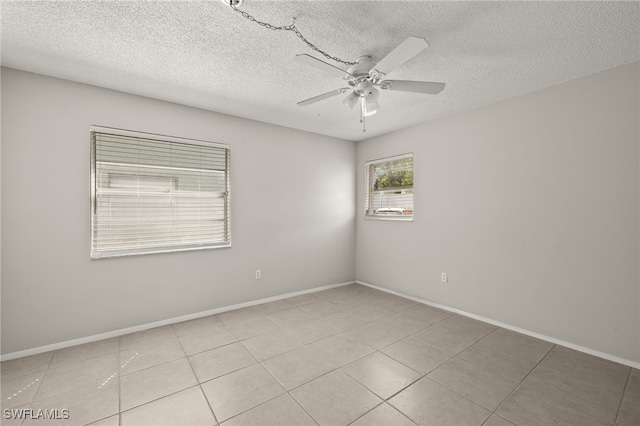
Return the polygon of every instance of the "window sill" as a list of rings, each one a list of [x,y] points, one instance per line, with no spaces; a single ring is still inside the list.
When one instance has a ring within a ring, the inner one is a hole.
[[[413,216],[388,216],[378,215],[380,216],[372,215],[365,215],[365,220],[384,221],[394,221],[409,222],[413,222]]]

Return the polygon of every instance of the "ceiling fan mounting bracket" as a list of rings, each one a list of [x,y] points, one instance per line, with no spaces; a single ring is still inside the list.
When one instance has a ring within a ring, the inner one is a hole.
[[[356,63],[348,68],[347,71],[349,74],[355,77],[368,76],[369,71],[374,64],[371,56],[361,56],[356,59]]]

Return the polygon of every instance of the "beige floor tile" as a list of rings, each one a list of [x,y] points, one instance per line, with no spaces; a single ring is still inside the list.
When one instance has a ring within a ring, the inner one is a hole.
[[[396,311],[380,306],[375,306],[372,304],[367,304],[365,305],[356,307],[350,311],[366,320],[366,322],[372,322],[377,320],[383,318],[393,315]]]
[[[173,326],[167,325],[125,335],[120,337],[120,351],[130,348],[157,341],[176,337]]]
[[[350,426],[415,426],[416,424],[397,410],[386,403],[383,403],[367,413],[351,424]]]
[[[499,344],[495,344],[487,343],[483,339],[456,356],[475,365],[486,368],[507,378],[520,382],[530,373],[537,364],[536,362],[514,353],[503,351]]]
[[[256,363],[256,359],[238,342],[194,355],[188,358],[191,364],[199,382],[201,383],[243,368]]]
[[[288,394],[284,394],[247,411],[225,422],[223,426],[263,426],[267,425],[298,426],[315,426],[316,424],[309,416]]]
[[[284,300],[288,303],[288,304],[292,306],[297,307],[315,302],[322,300],[310,292],[309,294],[305,294],[288,298]]]
[[[69,409],[71,417],[51,424],[91,424],[95,426],[201,424],[277,424],[386,425],[440,424],[498,426],[553,424],[572,425],[640,425],[640,372],[635,369],[454,314],[363,286],[354,284],[122,336],[1,363],[2,408]],[[47,420],[28,420],[25,425],[47,425]],[[2,419],[7,426],[21,425],[22,420]]]
[[[607,360],[583,353],[561,346],[555,346],[542,362],[545,365],[564,372],[576,378],[595,384],[606,387],[615,391],[623,391],[629,374],[630,368]]]
[[[385,293],[385,294],[378,297],[378,300],[372,302],[369,306],[378,309],[386,311],[397,312],[403,311],[412,307],[419,305],[418,302],[412,301],[412,300]]]
[[[222,422],[285,393],[284,389],[275,380],[260,364],[257,364],[218,378],[202,384],[202,388],[218,420]]]
[[[346,425],[355,420],[382,402],[379,398],[341,371],[336,370],[310,382],[292,391],[291,394],[312,418],[320,425]]]
[[[508,379],[482,367],[476,366],[458,358],[453,358],[427,375],[429,378],[443,385],[457,393],[490,410],[494,411],[509,395],[517,386],[518,382]]]
[[[94,384],[74,389],[74,390],[31,403],[30,407],[34,412],[40,409],[58,409],[60,417],[64,417],[62,410],[68,410],[68,418],[64,419],[47,421],[42,419],[25,420],[23,425],[27,426],[45,426],[50,424],[61,425],[84,425],[117,414],[118,410],[119,379],[116,377],[104,384]]]
[[[138,346],[127,349],[120,352],[120,371],[123,375],[182,358],[186,356],[178,339],[174,337],[164,340],[154,341],[150,341],[146,343],[140,343]]]
[[[320,355],[310,347],[302,347],[263,362],[264,367],[279,381],[285,389],[291,390],[332,370],[333,366],[319,356]]]
[[[334,313],[339,311],[339,310],[332,301],[320,300],[312,303],[299,306],[298,308],[305,312],[314,317],[320,317]]]
[[[260,362],[274,357],[281,354],[303,346],[301,342],[294,337],[292,333],[286,330],[258,336],[242,341],[242,343]]]
[[[330,303],[331,303],[340,311],[346,310],[350,310],[362,305],[366,302],[361,298],[355,295],[350,295],[346,293],[340,297],[334,299],[330,299]]]
[[[182,390],[196,385],[197,381],[187,360],[185,358],[150,368],[121,377],[121,410],[127,410]]]
[[[210,329],[199,331],[185,335],[180,336],[179,339],[185,351],[186,355],[191,355],[239,341],[226,327],[215,327]]]
[[[218,327],[222,325],[222,323],[218,317],[214,315],[210,315],[204,317],[182,322],[174,324],[173,325],[174,330],[177,336],[180,336],[196,332],[205,332],[213,328]]]
[[[447,353],[456,354],[465,349],[495,330],[497,327],[458,315],[454,315],[411,336]]]
[[[419,304],[408,309],[402,311],[402,313],[409,316],[422,321],[425,325],[425,327],[439,322],[453,315],[452,313],[448,312],[435,308],[425,305]]]
[[[389,403],[419,425],[481,425],[490,416],[491,412],[435,382],[425,377],[390,399]]]
[[[200,388],[196,386],[165,397],[135,408],[131,410],[122,412],[121,417],[121,426],[165,426],[188,425],[215,425],[216,422],[209,406]]]
[[[289,304],[286,300],[280,300],[272,302],[265,303],[253,306],[252,309],[263,315],[267,315],[275,313],[284,310],[291,309],[293,306]]]
[[[344,293],[359,297],[359,298],[367,301],[367,303],[373,300],[377,300],[381,295],[386,294],[379,290],[368,287],[360,284],[353,284],[348,286],[342,287]]]
[[[45,372],[41,371],[33,374],[23,375],[10,379],[3,380],[0,385],[1,393],[1,399],[0,408],[4,409],[17,407],[22,405],[26,405],[32,401],[35,394],[41,383]]]
[[[499,346],[502,351],[531,361],[537,363],[551,350],[554,345],[548,342],[508,330],[499,328],[479,342],[483,344]]]
[[[495,414],[493,414],[484,424],[483,426],[515,426],[514,424]]]
[[[113,353],[94,358],[65,366],[47,370],[33,400],[36,401],[54,396],[60,394],[65,393],[77,388],[92,384],[97,386],[106,381],[119,375],[118,353]]]
[[[349,364],[340,369],[374,393],[383,399],[387,399],[408,386],[422,377],[421,374],[379,352],[375,352]]]
[[[263,317],[249,319],[231,323],[226,326],[229,331],[239,340],[246,339],[264,334],[275,332],[280,330],[281,326],[268,318],[263,316]]]
[[[53,368],[74,363],[107,354],[117,352],[119,351],[119,337],[117,337],[65,348],[55,351],[49,368]]]
[[[267,317],[272,320],[278,324],[285,325],[290,325],[314,319],[314,317],[303,311],[297,308],[291,308],[271,314],[270,313]]]
[[[451,354],[446,354],[424,343],[412,338],[407,338],[382,349],[382,352],[418,372],[426,374],[433,370],[451,358]]]
[[[357,315],[353,313],[349,310],[346,310],[327,315],[321,318],[321,320],[327,323],[333,329],[341,333],[351,329],[353,329],[362,325],[369,322],[362,317]]]
[[[640,370],[632,368],[626,385],[625,391],[625,395],[636,399],[640,399]]]
[[[315,319],[309,321],[303,322],[290,326],[289,329],[294,336],[300,341],[305,344],[309,344],[340,333],[339,331],[334,329],[331,325],[319,319]]]
[[[525,380],[523,384],[545,394],[598,418],[608,423],[614,423],[623,392],[613,390],[581,380],[558,370],[539,364]]]
[[[526,386],[520,386],[495,413],[519,426],[558,425],[571,426],[600,425],[607,424],[590,415],[570,406],[559,400]]]
[[[53,352],[47,352],[45,353],[39,354],[1,362],[0,365],[0,370],[1,380],[3,381],[7,379],[37,372],[43,371],[47,369],[53,356]]]
[[[313,293],[316,297],[322,300],[331,300],[337,298],[342,297],[345,291],[339,288],[332,288],[334,289],[329,289],[316,292]]]
[[[332,367],[336,368],[349,363],[374,352],[374,349],[367,345],[362,343],[349,334],[345,333],[329,337],[314,343],[308,346],[314,351],[317,351],[321,358],[328,362]]]
[[[264,317],[258,312],[251,307],[247,307],[233,310],[217,314],[217,317],[226,325],[234,322]]]
[[[106,418],[89,424],[88,426],[119,426],[120,422],[119,414],[117,415],[111,416]]]
[[[409,334],[413,334],[418,332],[424,329],[430,325],[421,320],[408,315],[402,312],[400,312],[384,318],[387,323],[393,327],[399,330],[408,332]]]
[[[618,426],[636,426],[640,425],[640,400],[626,396],[625,396],[622,401],[615,425]]]
[[[348,334],[361,342],[379,350],[410,335],[410,332],[406,331],[401,331],[394,327],[386,323],[385,318],[383,318],[348,331]]]

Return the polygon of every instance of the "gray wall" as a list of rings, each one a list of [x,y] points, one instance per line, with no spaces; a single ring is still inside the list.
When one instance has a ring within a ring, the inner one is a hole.
[[[357,161],[356,262],[357,279],[636,362],[640,362],[639,193],[639,65],[634,63],[530,94],[358,143]],[[364,220],[364,162],[370,159],[415,152],[415,222],[407,223]],[[449,284],[440,284],[440,271],[449,273]]]
[[[8,69],[2,69],[2,354],[305,289],[357,279],[640,363],[639,190],[639,66],[635,63],[534,93],[361,142],[356,149],[350,142]],[[89,151],[88,126],[92,124],[222,142],[232,147],[232,249],[89,261]],[[364,161],[408,152],[415,152],[416,219],[414,223],[363,221]],[[449,272],[449,284],[439,283],[439,272]],[[252,279],[255,268],[262,268],[263,280]]]
[[[285,293],[354,280],[355,143],[42,76],[4,68],[2,76],[2,354],[129,327]],[[231,144],[232,156],[232,249],[150,255],[90,261],[89,256],[90,243],[89,126],[93,124]],[[262,269],[262,280],[253,279],[256,268]]]

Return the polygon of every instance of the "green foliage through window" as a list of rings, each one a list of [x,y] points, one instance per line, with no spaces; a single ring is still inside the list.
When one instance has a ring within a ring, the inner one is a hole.
[[[413,186],[413,157],[377,164],[375,165],[374,170],[375,182],[374,180],[373,190],[378,190],[394,188],[409,188]]]

